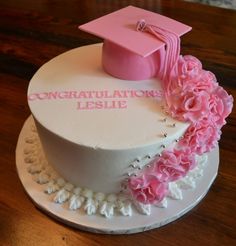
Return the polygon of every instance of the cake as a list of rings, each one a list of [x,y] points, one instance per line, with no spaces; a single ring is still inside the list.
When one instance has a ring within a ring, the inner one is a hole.
[[[166,197],[182,199],[181,189],[185,186],[194,187],[194,178],[203,175],[203,167],[206,162],[206,154],[215,148],[220,137],[220,130],[232,109],[232,99],[223,88],[219,86],[214,75],[210,72],[203,69],[200,60],[190,55],[180,56],[180,37],[192,29],[188,26],[160,15],[130,6],[81,26],[81,29],[105,39],[104,44],[95,44],[74,49],[58,56],[41,67],[30,81],[28,92],[28,103],[33,116],[36,128],[32,128],[32,135],[25,140],[29,145],[25,151],[25,161],[31,164],[28,171],[35,175],[36,182],[48,184],[44,190],[48,193],[55,193],[54,201],[61,203],[68,201],[70,209],[77,209],[83,206],[88,215],[99,213],[110,219],[115,214],[115,209],[123,215],[131,216],[133,207],[142,213],[151,215],[151,206],[167,207]]]

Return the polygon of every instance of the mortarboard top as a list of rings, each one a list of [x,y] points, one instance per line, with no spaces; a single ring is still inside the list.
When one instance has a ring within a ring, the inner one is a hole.
[[[106,43],[115,45],[112,49],[109,45],[109,52],[113,53],[113,49],[117,46],[120,50],[118,51],[119,55],[119,60],[121,55],[120,53],[121,49],[131,52],[138,61],[137,64],[141,63],[140,62],[141,57],[146,58],[154,53],[164,47],[165,43],[161,41],[154,36],[149,33],[145,32],[141,32],[136,30],[136,25],[138,21],[144,19],[146,23],[163,28],[163,29],[174,33],[180,37],[181,36],[191,30],[191,27],[169,18],[156,13],[145,10],[133,6],[129,6],[104,16],[80,26],[79,27],[80,29],[89,33],[97,36],[104,39]],[[106,53],[106,58],[109,62],[105,61],[105,65],[113,61],[110,57]],[[111,66],[117,66],[119,63],[115,63]],[[127,57],[127,52],[123,54]],[[142,56],[138,58],[137,55]],[[132,64],[135,61],[131,61]],[[127,67],[127,61],[125,66]]]

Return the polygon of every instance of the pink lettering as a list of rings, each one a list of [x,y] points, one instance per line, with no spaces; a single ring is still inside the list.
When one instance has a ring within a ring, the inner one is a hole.
[[[103,102],[101,101],[96,101],[95,104],[95,108],[98,109],[102,109],[103,107]]]
[[[115,90],[113,94],[113,97],[116,98],[122,98],[123,96],[122,95],[122,91],[116,90]]]
[[[87,91],[88,97],[88,98],[92,98],[92,91]]]
[[[150,90],[152,91],[146,90],[145,93],[145,97],[151,97],[155,98],[158,97],[162,97],[162,92],[157,90]]]
[[[86,91],[81,91],[80,93],[79,91],[78,98],[88,98],[87,93],[86,95]]]
[[[81,101],[77,102],[77,110],[93,110],[110,109],[122,109],[127,108],[127,101],[114,101],[116,100],[109,101],[105,100],[105,101],[98,100],[100,101]]]
[[[80,90],[82,91],[53,91],[45,92],[33,93],[28,95],[28,99],[29,101],[40,100],[47,100],[68,99],[102,99],[100,100],[107,98],[107,99],[112,98],[110,99],[123,98],[142,98],[147,97],[145,98],[151,97],[155,98],[159,97],[163,97],[163,92],[160,90],[116,90],[110,91],[106,90],[96,91],[86,91]],[[105,108],[107,107],[103,105],[105,101],[102,101],[102,107],[100,102],[97,106],[99,108]],[[111,105],[110,107],[112,101],[106,101],[109,102],[107,108],[113,107]],[[115,102],[114,108],[118,107],[117,106]],[[89,103],[88,107],[92,107]]]
[[[84,109],[83,104],[83,103],[79,101],[78,103],[77,101],[77,109],[80,110]]]
[[[77,92],[75,91],[69,91],[69,98],[73,98],[71,99],[77,98]]]
[[[51,100],[52,99],[57,99],[58,94],[57,90],[56,92],[49,92],[48,95],[47,99]]]
[[[119,108],[122,109],[127,108],[127,101],[123,100],[124,101],[118,101],[119,105]]]
[[[48,98],[48,93],[44,92],[46,93],[38,93],[37,96],[39,100],[49,99]]]
[[[58,98],[61,99],[69,98],[69,93],[66,91],[62,92],[58,92]]]
[[[133,97],[143,97],[144,93],[143,91],[139,90],[133,91],[135,90],[131,91],[132,98]]]
[[[104,98],[114,98],[114,95],[110,94],[110,92],[106,90],[105,92],[104,90]]]
[[[28,100],[31,101],[38,99],[37,98],[37,93],[33,93],[28,95]]]

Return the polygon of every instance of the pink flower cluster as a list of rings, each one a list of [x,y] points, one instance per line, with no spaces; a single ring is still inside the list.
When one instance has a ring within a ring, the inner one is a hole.
[[[185,137],[181,139],[179,143],[179,147],[186,148],[186,147],[190,148],[191,152],[200,155],[202,154],[210,151],[217,146],[217,143],[220,138],[221,132],[221,130],[214,124],[208,119],[204,119],[200,121],[192,124],[191,124],[187,130],[184,136]]]
[[[144,204],[151,204],[160,202],[167,195],[168,189],[167,182],[161,182],[157,177],[155,174],[149,174],[147,173],[140,176],[141,177],[130,178],[129,183],[129,188],[132,194],[134,199]]]
[[[208,117],[213,122],[219,127],[222,127],[225,123],[225,119],[232,110],[233,100],[232,96],[229,96],[223,88],[219,86],[214,75],[210,72],[202,69],[201,61],[192,56],[189,55],[185,56],[180,56],[177,66],[178,76],[174,76],[170,81],[167,89],[165,93],[168,108],[171,116],[181,121],[186,121],[194,123]]]
[[[181,121],[186,121],[192,123],[183,137],[185,138],[180,141],[179,146],[184,147],[188,146],[195,154],[202,154],[211,150],[215,147],[220,137],[221,132],[220,129],[226,123],[225,118],[229,115],[232,110],[233,103],[233,99],[223,88],[219,86],[214,75],[210,72],[202,69],[201,63],[197,58],[187,55],[189,56],[180,56],[177,66],[178,76],[172,78],[166,92],[166,100],[168,109],[173,118],[175,118]]]
[[[158,203],[167,195],[168,191],[168,183],[175,181],[183,177],[187,174],[189,170],[193,169],[196,165],[195,156],[190,149],[186,148],[187,149],[178,150],[176,149],[163,151],[162,156],[158,158],[152,163],[152,167],[147,171],[143,173],[138,177],[131,177],[129,180],[129,188],[134,199],[142,203],[147,204]]]
[[[168,183],[178,180],[186,175],[192,169],[196,166],[195,156],[211,151],[216,146],[221,134],[221,127],[226,123],[225,119],[231,112],[233,104],[233,99],[223,88],[219,86],[213,73],[202,69],[202,64],[198,59],[189,55],[187,56],[180,56],[176,67],[177,75],[171,74],[171,79],[165,82],[165,93],[167,105],[170,114],[174,119],[191,123],[184,136],[180,141],[175,149],[167,150],[163,151],[162,156],[153,161],[152,167],[142,173],[137,177],[132,177],[129,179],[128,186],[133,197],[138,201],[145,204],[159,203],[168,193]]]

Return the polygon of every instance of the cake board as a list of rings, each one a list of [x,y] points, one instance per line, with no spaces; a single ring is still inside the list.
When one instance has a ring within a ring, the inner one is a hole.
[[[25,137],[29,134],[31,126],[33,123],[33,118],[31,115],[24,124],[19,136],[16,151],[16,164],[19,177],[25,190],[36,206],[49,215],[59,221],[75,228],[95,233],[112,234],[131,234],[145,231],[160,227],[169,223],[179,218],[189,211],[199,203],[207,193],[217,175],[219,163],[219,150],[218,146],[213,151],[208,154],[208,159],[207,164],[204,169],[204,175],[197,181],[196,188],[183,191],[183,200],[168,200],[168,207],[166,208],[152,207],[152,211],[151,215],[144,215],[139,213],[134,210],[132,216],[127,216],[115,215],[111,218],[105,218],[98,214],[94,215],[88,215],[84,213],[82,209],[76,210],[69,210],[68,204],[58,204],[53,202],[53,196],[44,193],[44,186],[37,183],[33,180],[32,175],[28,173],[27,166],[24,161],[24,157],[23,152],[25,144]]]

